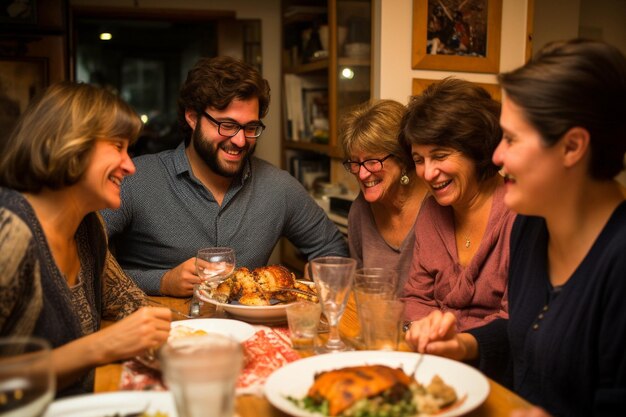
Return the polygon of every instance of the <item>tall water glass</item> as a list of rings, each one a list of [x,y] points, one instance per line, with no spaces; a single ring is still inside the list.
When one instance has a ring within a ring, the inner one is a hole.
[[[7,417],[34,417],[43,415],[54,396],[55,388],[55,381],[52,367],[51,350],[49,343],[45,340],[33,337],[0,338],[0,415]]]
[[[175,400],[178,417],[230,417],[234,416],[235,392],[236,382],[243,364],[243,349],[240,343],[225,335],[211,333],[205,336],[176,339],[165,345],[160,352],[160,356],[164,380]]]
[[[352,287],[354,274],[356,266],[356,260],[350,258],[330,256],[313,259],[310,263],[311,274],[316,285],[318,294],[322,307],[324,313],[329,323],[329,333],[328,340],[326,344],[315,349],[319,353],[339,352],[341,351],[352,350],[341,340],[338,328],[339,321],[344,311],[348,296]]]
[[[367,327],[371,322],[363,315],[365,307],[376,301],[385,300],[393,300],[397,298],[398,294],[398,275],[396,271],[388,268],[371,267],[361,268],[356,270],[354,279],[353,290],[360,327],[360,332],[356,342],[365,345],[365,340],[364,336],[367,332]]]

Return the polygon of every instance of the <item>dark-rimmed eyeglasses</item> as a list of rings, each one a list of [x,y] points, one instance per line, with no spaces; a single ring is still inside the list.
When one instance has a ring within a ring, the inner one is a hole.
[[[344,161],[343,164],[344,168],[349,172],[353,174],[358,174],[362,165],[365,169],[371,173],[375,173],[381,171],[383,168],[383,162],[389,158],[393,156],[393,154],[390,154],[381,159],[368,159],[364,161],[360,162],[353,161],[349,160]]]
[[[218,131],[219,134],[226,137],[234,137],[243,128],[245,138],[258,138],[264,130],[266,126],[260,122],[256,122],[244,125],[231,121],[221,122],[215,119],[204,110],[201,114],[205,116],[210,121],[217,125]]]

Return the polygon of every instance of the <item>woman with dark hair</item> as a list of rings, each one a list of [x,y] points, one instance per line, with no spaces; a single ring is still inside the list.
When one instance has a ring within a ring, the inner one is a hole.
[[[359,185],[361,191],[350,208],[348,225],[348,237],[350,256],[357,260],[359,267],[385,267],[398,272],[400,289],[406,280],[413,252],[415,234],[414,227],[417,214],[426,193],[425,184],[416,175],[410,156],[403,148],[399,140],[400,125],[407,108],[400,103],[393,100],[378,100],[361,104],[343,117],[340,131],[344,154],[346,158],[343,164],[347,171],[353,174]]]
[[[415,346],[420,335],[428,331],[428,315],[435,311],[448,311],[456,317],[460,328],[467,329],[479,326],[495,319],[507,317],[506,291],[509,254],[508,250],[510,230],[515,216],[503,205],[504,185],[497,168],[491,161],[491,156],[501,137],[501,130],[498,125],[499,105],[484,89],[467,81],[449,78],[432,84],[420,95],[412,98],[403,121],[403,139],[414,161],[417,175],[425,181],[431,194],[425,201],[416,221],[416,240],[408,282],[404,288],[407,321],[411,322],[406,337],[408,344]]]
[[[626,58],[617,48],[598,41],[572,40],[548,44],[525,66],[498,77],[504,93],[501,121],[504,136],[492,158],[502,168],[507,184],[505,204],[519,214],[512,230],[509,284],[510,320],[496,320],[486,326],[464,333],[456,333],[454,316],[446,313],[433,318],[431,332],[420,339],[417,350],[463,360],[477,360],[483,370],[510,384],[517,393],[556,416],[622,416],[626,407],[626,310],[623,302],[626,297],[626,205],[619,186],[613,178],[622,170],[626,144],[626,107],[622,104],[626,93]],[[529,412],[521,411],[517,415],[544,416],[546,411],[535,408]]]
[[[146,296],[123,272],[108,250],[103,221],[96,211],[106,207],[117,208],[120,204],[120,184],[126,176],[135,173],[135,168],[127,152],[129,142],[135,140],[141,128],[141,121],[128,104],[106,90],[86,84],[60,83],[50,87],[39,100],[31,104],[19,120],[0,157],[0,336],[36,336],[48,340],[54,349],[52,356],[59,396],[93,391],[93,369],[98,366],[142,354],[162,344],[168,338],[171,316],[170,310],[162,308],[142,308]],[[101,319],[120,320],[101,331]]]

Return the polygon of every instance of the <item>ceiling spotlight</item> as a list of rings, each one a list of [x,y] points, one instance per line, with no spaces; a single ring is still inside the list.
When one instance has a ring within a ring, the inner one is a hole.
[[[102,34],[101,32],[99,36],[100,40],[107,41],[112,39],[112,34],[107,32],[103,32]]]
[[[146,114],[142,114],[140,117],[141,121],[145,124],[148,122],[149,118]]]

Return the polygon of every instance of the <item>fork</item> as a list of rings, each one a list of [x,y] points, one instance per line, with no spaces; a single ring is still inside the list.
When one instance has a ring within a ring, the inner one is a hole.
[[[413,370],[413,371],[410,376],[413,380],[416,380],[416,374],[418,370],[418,369],[422,362],[424,357],[424,354],[420,354],[418,359]]]
[[[147,302],[152,304],[163,307],[167,308],[173,313],[188,319],[192,319],[196,317],[189,315],[172,308],[162,303],[152,299],[148,298],[146,298]],[[125,417],[127,416],[122,416]]]

